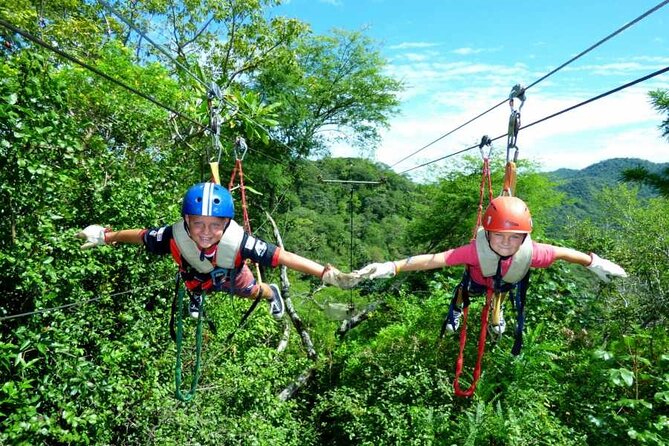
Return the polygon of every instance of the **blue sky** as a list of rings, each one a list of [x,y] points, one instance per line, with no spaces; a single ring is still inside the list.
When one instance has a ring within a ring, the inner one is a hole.
[[[661,2],[657,0],[582,0],[536,1],[448,0],[288,0],[271,14],[294,17],[310,24],[316,33],[326,34],[333,28],[361,31],[378,41],[381,52],[389,62],[387,73],[405,82],[400,115],[392,119],[390,129],[383,132],[383,141],[371,158],[391,165],[505,99],[515,84],[529,85],[563,63]],[[669,162],[669,145],[658,128],[664,117],[651,108],[647,92],[658,88],[669,89],[669,73],[650,80],[520,132],[518,142],[521,156],[539,162],[543,171],[564,167],[580,169],[603,159],[619,157],[637,157],[659,162]],[[669,4],[530,89],[521,114],[524,125],[665,67],[669,65]],[[399,172],[473,145],[485,134],[494,137],[506,133],[510,108],[504,105],[393,167]],[[454,157],[411,172],[413,176],[429,175],[429,170],[456,161]],[[331,147],[334,156],[357,156],[362,155],[346,145]],[[494,146],[494,156],[504,156],[506,139],[500,139]]]

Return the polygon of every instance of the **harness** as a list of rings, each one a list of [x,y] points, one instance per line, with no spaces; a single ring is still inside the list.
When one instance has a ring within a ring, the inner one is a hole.
[[[520,281],[529,271],[533,253],[531,237],[527,234],[524,241],[519,249],[511,258],[511,263],[507,272],[501,277],[501,281],[508,284],[514,284]],[[499,272],[501,257],[491,249],[483,227],[479,227],[476,234],[476,248],[479,264],[484,277],[495,277]]]
[[[237,265],[237,259],[245,234],[243,228],[231,219],[216,248],[216,255],[215,264],[205,257],[195,242],[189,237],[184,219],[172,225],[173,233],[172,255],[185,272],[190,267],[199,273],[210,275],[212,283],[211,288],[215,290],[220,290],[226,278],[233,280]],[[188,283],[189,288],[193,288],[192,284]]]

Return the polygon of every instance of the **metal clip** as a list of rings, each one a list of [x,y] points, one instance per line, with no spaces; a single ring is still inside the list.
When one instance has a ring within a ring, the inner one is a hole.
[[[490,158],[492,151],[492,142],[491,138],[487,135],[484,135],[481,139],[479,146],[480,151],[482,159],[486,159]],[[486,155],[484,151],[484,146],[488,146],[489,150],[487,156]]]
[[[243,137],[238,136],[235,141],[234,148],[234,152],[236,160],[243,160],[248,150],[248,147]],[[241,155],[240,157],[240,153],[241,151]]]
[[[514,108],[513,109],[514,102],[514,98],[518,98],[521,102],[521,103],[517,111],[520,112],[523,106],[526,99],[525,92],[525,88],[520,85],[521,84],[517,84],[513,86],[509,95],[509,104],[513,112]]]
[[[520,112],[526,100],[525,89],[520,84],[516,84],[511,90],[509,97],[509,104],[511,111],[508,124],[507,145],[507,153],[506,158],[507,164],[510,160],[510,152],[511,148],[515,149],[513,158],[513,162],[517,161],[519,150],[517,146],[517,138],[519,130],[521,126],[521,116]],[[518,98],[521,102],[517,110],[514,107],[514,98]]]

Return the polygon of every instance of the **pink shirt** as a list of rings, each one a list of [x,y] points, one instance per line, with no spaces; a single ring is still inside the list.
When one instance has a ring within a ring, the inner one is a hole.
[[[468,244],[444,252],[445,263],[449,266],[460,265],[469,265],[469,268],[472,280],[477,283],[489,287],[493,287],[492,278],[484,278],[479,263],[475,239]],[[532,242],[533,247],[532,254],[531,267],[538,268],[546,268],[552,265],[555,260],[555,251],[553,245]],[[502,260],[501,272],[503,276],[509,270],[512,258]]]

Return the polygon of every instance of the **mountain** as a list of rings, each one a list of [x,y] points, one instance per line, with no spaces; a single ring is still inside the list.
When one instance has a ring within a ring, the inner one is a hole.
[[[572,169],[560,169],[546,173],[550,179],[558,184],[557,190],[565,193],[570,203],[562,210],[561,214],[566,212],[579,218],[595,215],[602,212],[598,207],[594,198],[599,190],[606,188],[611,188],[623,183],[622,176],[623,171],[637,167],[642,167],[653,173],[659,173],[668,167],[669,163],[654,163],[646,160],[635,158],[613,158],[596,163],[580,170]],[[658,192],[647,186],[640,186],[639,195],[644,198],[654,197],[658,196]]]

